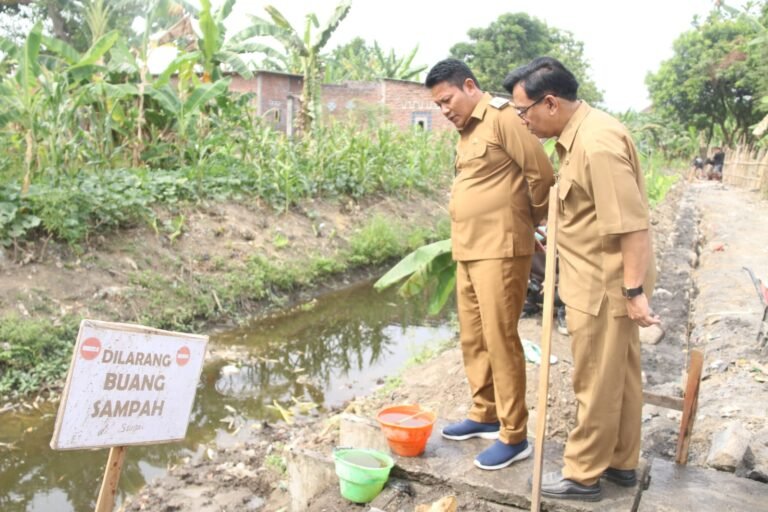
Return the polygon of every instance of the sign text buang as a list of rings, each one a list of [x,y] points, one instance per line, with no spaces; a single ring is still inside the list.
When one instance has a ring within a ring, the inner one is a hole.
[[[208,337],[165,331],[134,325],[82,320],[57,418],[51,445],[52,449],[71,449],[148,444],[180,440],[185,437],[190,413],[203,364]]]

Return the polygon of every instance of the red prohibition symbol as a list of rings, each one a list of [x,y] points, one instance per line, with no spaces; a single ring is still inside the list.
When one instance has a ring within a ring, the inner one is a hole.
[[[80,353],[83,359],[87,360],[91,360],[97,358],[101,351],[101,344],[100,340],[94,337],[86,339],[81,345],[80,349]]]
[[[176,361],[179,366],[185,366],[189,361],[191,357],[189,348],[183,345],[177,352]]]

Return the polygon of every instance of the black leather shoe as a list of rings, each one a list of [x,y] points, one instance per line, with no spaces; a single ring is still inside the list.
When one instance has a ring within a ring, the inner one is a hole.
[[[544,497],[559,499],[569,499],[587,501],[599,501],[602,497],[601,488],[599,482],[592,485],[585,485],[563,477],[560,471],[545,473],[542,477],[541,495]]]
[[[637,483],[636,471],[634,469],[628,470],[624,470],[609,468],[603,472],[602,476],[611,482],[623,487],[634,487]]]

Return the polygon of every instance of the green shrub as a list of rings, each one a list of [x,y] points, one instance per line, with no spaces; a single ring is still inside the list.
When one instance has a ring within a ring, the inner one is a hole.
[[[52,325],[48,320],[34,320],[13,315],[0,318],[0,395],[8,397],[10,393],[25,394],[44,387],[62,384],[68,368],[72,350],[77,334],[78,327],[76,319],[69,318],[61,325]]]
[[[406,252],[406,245],[402,235],[402,229],[389,219],[376,215],[369,223],[352,235],[350,239],[349,260],[352,264],[358,265],[371,264],[379,264]]]

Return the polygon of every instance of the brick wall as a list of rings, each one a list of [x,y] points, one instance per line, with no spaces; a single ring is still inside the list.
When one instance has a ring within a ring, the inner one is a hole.
[[[291,96],[300,97],[303,77],[296,75],[264,71],[259,71],[250,80],[237,75],[231,76],[230,90],[235,92],[248,93],[254,93],[258,113],[277,130],[286,131],[289,112],[289,102],[293,101],[292,116],[295,116],[298,108],[298,99],[291,100]]]
[[[385,79],[371,82],[347,82],[340,84],[322,84],[322,114],[339,119],[344,119],[356,115],[366,120],[371,116],[382,116],[403,129],[408,129],[417,124],[428,130],[453,130],[454,126],[444,118],[432,101],[428,90],[418,82]],[[239,76],[232,76],[230,90],[238,92],[249,92],[255,94],[259,114],[272,123],[276,130],[286,131],[289,109],[295,118],[299,107],[298,100],[294,99],[290,110],[288,104],[291,96],[297,98],[301,95],[302,76],[260,70],[252,79],[245,79]]]
[[[391,121],[402,128],[406,128],[415,125],[420,124],[426,129],[434,131],[452,130],[456,128],[441,113],[438,107],[433,103],[429,90],[420,83],[387,79],[383,81],[385,88],[384,104],[389,108]]]
[[[345,82],[341,84],[322,84],[322,114],[341,120],[356,116],[383,115],[382,108],[382,96],[383,88],[381,82]]]

